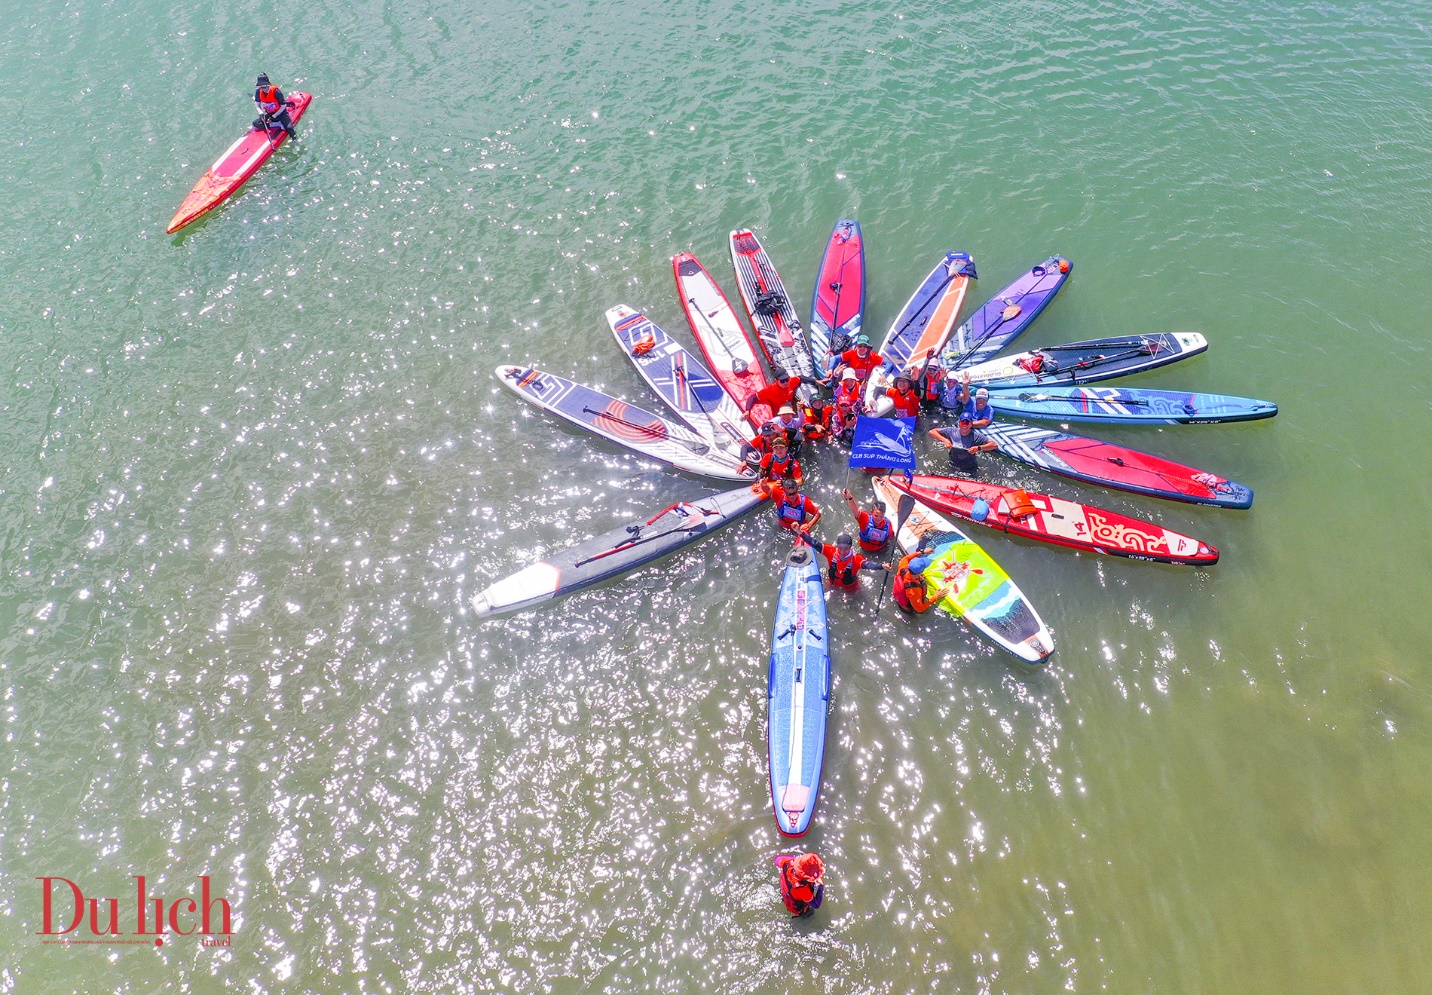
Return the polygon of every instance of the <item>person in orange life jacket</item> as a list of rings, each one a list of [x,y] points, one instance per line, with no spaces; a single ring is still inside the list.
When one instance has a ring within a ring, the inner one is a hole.
[[[784,406],[793,404],[798,389],[802,383],[800,376],[790,376],[775,381],[762,388],[746,400],[743,410],[747,413],[758,404],[765,403],[773,410],[778,410]]]
[[[822,543],[818,547],[820,554],[828,560],[827,578],[833,587],[849,591],[859,590],[858,573],[862,570],[868,571],[891,570],[890,564],[867,560],[864,556],[853,551],[853,538],[845,533],[840,533],[834,545]]]
[[[771,440],[771,451],[763,457],[758,465],[758,475],[761,479],[768,480],[774,479],[779,480],[789,476],[799,483],[803,482],[803,471],[801,465],[790,453],[788,443],[784,437],[777,435]]]
[[[799,855],[778,855],[773,862],[779,873],[779,888],[784,905],[793,917],[807,917],[820,907],[823,899],[823,860],[814,852]]]
[[[840,370],[849,369],[856,371],[858,381],[863,382],[868,379],[872,370],[884,363],[884,359],[872,349],[869,336],[862,334],[856,337],[854,347],[840,355]]]
[[[855,370],[847,368],[843,373],[840,381],[834,392],[833,403],[837,405],[844,405],[850,408],[854,413],[859,413],[863,405],[863,389],[860,379]]]
[[[928,593],[928,587],[922,571],[929,566],[929,558],[934,552],[934,547],[924,547],[903,557],[894,569],[893,597],[898,607],[907,613],[914,614],[922,613],[954,592],[954,584],[941,585],[934,593]],[[919,570],[912,568],[912,562],[922,559]]]
[[[969,413],[962,413],[955,428],[932,429],[929,436],[944,444],[949,451],[950,468],[969,477],[977,477],[979,468],[977,453],[997,450],[997,444],[981,433],[974,431]]]
[[[778,484],[768,482],[763,485],[774,506],[777,522],[781,528],[802,534],[808,539],[809,533],[820,521],[822,513],[817,505],[800,492],[798,484],[793,477],[787,476]]]
[[[920,397],[913,387],[914,380],[910,374],[902,371],[895,378],[893,387],[886,389],[885,394],[894,404],[893,416],[898,418],[907,417],[918,417],[920,408]]]
[[[825,405],[822,419],[830,438],[848,444],[852,442],[855,423],[857,416],[854,406],[846,402]]]
[[[893,524],[885,514],[883,505],[877,498],[873,503],[870,511],[859,510],[850,491],[846,488],[842,493],[852,514],[857,519],[859,543],[862,549],[868,552],[879,552],[884,550],[888,545],[893,533]]]
[[[260,113],[260,117],[253,122],[253,128],[266,131],[276,126],[283,128],[291,137],[295,135],[295,129],[288,110],[289,102],[280,89],[271,84],[267,75],[262,73],[257,76],[253,100]]]

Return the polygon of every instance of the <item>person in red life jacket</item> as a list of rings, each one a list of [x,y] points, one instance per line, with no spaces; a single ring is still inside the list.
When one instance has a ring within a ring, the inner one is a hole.
[[[853,439],[853,433],[857,415],[853,406],[848,403],[833,403],[825,406],[822,418],[828,437],[832,440],[850,444]]]
[[[859,413],[863,406],[863,389],[860,379],[855,370],[847,368],[843,373],[840,381],[834,392],[833,403],[837,405],[844,405],[850,408],[854,413]]]
[[[253,128],[266,131],[276,127],[282,127],[290,137],[295,136],[295,129],[288,110],[289,102],[280,89],[271,84],[267,75],[262,73],[257,76],[253,100],[261,116],[253,122]]]
[[[753,467],[758,467],[762,459],[771,452],[771,441],[775,437],[777,430],[773,422],[768,422],[760,427],[757,435],[746,442],[742,454],[747,463]]]
[[[822,858],[813,852],[797,855],[778,855],[773,862],[779,873],[779,888],[784,905],[793,917],[808,917],[821,905],[823,898],[823,876],[824,868]]]
[[[886,389],[885,396],[891,400],[894,406],[892,414],[895,418],[918,417],[920,409],[920,396],[914,389],[914,379],[909,373],[901,371],[895,378],[893,387]]]
[[[848,534],[842,533],[836,537],[835,545],[822,543],[818,548],[820,553],[828,561],[827,578],[832,587],[852,592],[859,589],[859,571],[891,571],[890,564],[873,561],[853,551],[853,538]]]
[[[800,492],[798,483],[791,477],[784,477],[779,484],[768,482],[764,486],[773,503],[777,521],[781,528],[804,535],[808,539],[809,533],[820,521],[822,513],[817,505]]]
[[[927,583],[922,573],[912,568],[912,562],[924,558],[922,563],[916,566],[928,567],[928,557],[935,552],[932,546],[915,551],[903,557],[894,568],[893,596],[898,608],[909,614],[921,613],[948,597],[954,590],[954,585],[949,584],[939,587],[934,593],[928,593]]]
[[[802,383],[800,376],[790,376],[776,381],[762,388],[746,400],[743,411],[748,412],[758,404],[765,403],[775,412],[785,406],[793,404],[798,389]]]
[[[868,552],[879,552],[884,550],[888,545],[893,533],[893,524],[885,514],[883,505],[877,498],[873,503],[870,511],[859,510],[850,491],[846,489],[842,493],[852,514],[857,521],[859,543],[862,549]]]
[[[843,378],[843,371],[848,369],[856,372],[858,381],[863,382],[868,379],[872,370],[882,365],[885,361],[872,347],[868,336],[861,334],[856,337],[854,347],[841,354],[839,369]]]
[[[799,484],[803,482],[803,471],[801,465],[790,453],[788,444],[784,436],[776,435],[771,442],[771,451],[762,458],[757,468],[758,478],[766,480],[781,480],[790,476]]]

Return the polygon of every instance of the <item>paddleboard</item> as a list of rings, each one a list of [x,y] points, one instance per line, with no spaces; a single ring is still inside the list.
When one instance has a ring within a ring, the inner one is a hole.
[[[641,375],[683,422],[700,435],[738,458],[750,438],[745,417],[721,385],[700,361],[644,315],[624,305],[618,305],[606,311],[606,318],[618,343]]]
[[[766,252],[753,232],[742,229],[730,232],[730,251],[738,282],[738,288],[753,326],[777,377],[800,376],[803,382],[796,395],[805,403],[815,405],[819,398],[814,360],[803,328],[781,280]]]
[[[865,264],[862,232],[857,220],[843,219],[836,222],[822,257],[814,288],[810,329],[811,350],[821,374],[825,373],[832,354],[831,345],[833,340],[845,339],[851,341],[860,333],[865,302]]]
[[[498,581],[473,597],[472,605],[479,616],[487,617],[527,608],[618,577],[706,537],[756,508],[766,499],[762,491],[744,487],[692,502],[679,502],[646,519],[636,521],[555,553]]]
[[[1055,385],[1036,388],[1000,388],[989,391],[989,404],[1002,414],[1067,421],[1088,421],[1139,424],[1207,424],[1255,420],[1272,417],[1278,413],[1277,405],[1272,402],[1234,396],[1149,389]]]
[[[976,364],[991,358],[1025,332],[1048,305],[1064,284],[1072,271],[1072,263],[1063,257],[1053,256],[1032,267],[982,306],[954,331],[944,351],[943,364],[946,370]]]
[[[687,429],[641,408],[591,388],[549,373],[526,367],[501,365],[494,371],[500,383],[534,405],[635,452],[700,475],[729,480],[749,480],[754,475],[744,462]]]
[[[169,223],[165,233],[173,233],[191,223],[229,198],[288,138],[284,129],[264,129],[251,128],[211,165],[185,198]],[[296,92],[288,95],[290,118],[296,125],[313,99],[310,93]]]
[[[896,317],[878,350],[879,355],[893,368],[918,373],[929,357],[939,355],[955,327],[959,312],[975,273],[974,262],[967,252],[947,252],[920,284]]]
[[[1000,454],[1042,469],[1085,482],[1165,499],[1233,509],[1246,509],[1253,503],[1253,491],[1244,485],[1205,471],[1175,463],[1159,457],[1096,440],[1028,426],[1012,426],[995,422],[982,430],[986,436],[997,443]]]
[[[1217,563],[1220,555],[1215,547],[1147,521],[1079,503],[1026,490],[952,477],[916,474],[908,486],[901,477],[891,476],[890,483],[935,509],[973,523],[1029,539],[1086,551],[1179,565],[1207,566]],[[982,520],[974,514],[978,501],[987,509]]]
[[[768,747],[771,797],[777,826],[782,835],[796,837],[806,834],[817,801],[822,766],[831,676],[826,613],[819,562],[810,546],[799,542],[788,556],[776,609],[768,671]]]
[[[684,252],[674,256],[672,262],[677,287],[689,325],[711,372],[740,407],[744,408],[749,399],[769,384],[757,353],[758,347],[714,279],[692,253]],[[763,403],[753,407],[746,415],[748,423],[757,430],[775,415],[770,406]]]
[[[1198,333],[1160,333],[1149,335],[1121,336],[1056,345],[986,361],[949,374],[947,384],[952,387],[967,373],[973,387],[1018,387],[1057,384],[1098,382],[1152,369],[1200,354],[1209,347],[1206,338]],[[947,390],[947,400],[954,392]]]
[[[948,614],[961,618],[998,647],[1031,665],[1045,664],[1054,649],[1053,637],[1042,619],[1002,568],[983,550],[949,520],[927,504],[896,488],[889,477],[878,477],[871,480],[887,516],[898,523],[897,542],[906,554],[927,546],[936,548],[931,564],[924,572],[928,594],[932,596],[944,585],[953,584],[955,589],[938,604]]]

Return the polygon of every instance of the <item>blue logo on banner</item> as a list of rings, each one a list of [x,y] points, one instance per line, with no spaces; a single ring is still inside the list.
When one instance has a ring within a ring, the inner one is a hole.
[[[855,427],[849,464],[850,468],[880,468],[901,469],[912,473],[916,467],[913,443],[916,419],[912,417],[896,419],[859,416]]]

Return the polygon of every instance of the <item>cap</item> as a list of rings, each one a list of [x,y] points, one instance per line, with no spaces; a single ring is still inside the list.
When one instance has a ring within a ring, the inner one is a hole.
[[[767,422],[761,426],[759,430],[761,434],[773,434],[776,430],[776,426],[771,422]]]
[[[861,345],[870,345],[871,342],[868,336],[862,333],[856,336],[854,340],[854,345],[858,346]]]
[[[793,864],[794,876],[803,880],[813,882],[818,881],[823,875],[824,868],[822,858],[816,853],[807,853],[796,858]]]
[[[848,548],[853,546],[853,539],[848,533],[841,533],[836,538],[835,544],[840,547]]]
[[[842,375],[841,380],[858,380],[858,376],[854,369],[847,368]]]
[[[793,407],[789,405],[784,405],[778,410],[778,415],[784,415],[789,414],[794,415],[795,411]]]
[[[973,420],[972,416],[968,412],[964,412],[959,416],[958,421],[961,424],[972,424]]]
[[[983,387],[977,389],[974,396],[978,399],[988,399],[989,393],[987,389]]]
[[[773,448],[777,446],[788,448],[788,442],[784,434],[781,434],[776,436],[772,439],[770,444]]]

